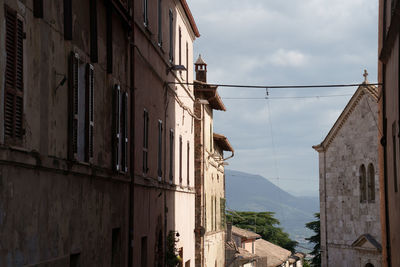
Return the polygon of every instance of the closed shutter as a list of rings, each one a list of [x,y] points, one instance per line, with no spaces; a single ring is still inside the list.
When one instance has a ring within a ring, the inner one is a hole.
[[[113,134],[114,138],[113,145],[113,163],[115,171],[120,171],[121,168],[120,163],[120,155],[121,133],[120,123],[121,111],[121,93],[120,86],[115,84],[114,89],[114,99],[113,120]]]
[[[94,128],[94,68],[92,64],[87,64],[86,71],[86,124],[87,122],[86,129],[86,149],[85,153],[86,161],[92,161],[93,157],[93,150],[94,146],[93,142]]]
[[[122,112],[121,123],[122,127],[121,131],[123,136],[122,137],[122,158],[121,162],[122,166],[122,171],[126,173],[127,172],[128,172],[128,125],[128,94],[126,91],[124,94],[123,92],[122,107]]]
[[[70,159],[77,159],[78,147],[78,129],[79,111],[78,107],[79,103],[79,54],[72,52],[70,58],[70,85],[69,92],[70,110],[69,115],[70,113],[70,139],[69,137],[70,143]]]
[[[162,177],[162,136],[163,124],[161,120],[159,120],[158,125],[158,177],[160,181]]]
[[[6,42],[5,46],[7,55],[6,58],[5,84],[4,111],[4,133],[6,138],[11,139],[21,139],[23,134],[23,56],[23,41],[24,37],[23,22],[22,20],[18,18],[16,11],[11,9],[6,6],[5,10],[6,22]]]
[[[170,165],[170,172],[169,174],[170,184],[171,182],[172,184],[174,175],[173,176],[174,169],[173,165],[174,161],[174,133],[173,129],[170,129],[170,145],[169,143],[170,149],[169,161]]]
[[[143,142],[143,172],[145,175],[148,171],[148,131],[149,119],[149,115],[147,110],[144,110],[144,123]]]

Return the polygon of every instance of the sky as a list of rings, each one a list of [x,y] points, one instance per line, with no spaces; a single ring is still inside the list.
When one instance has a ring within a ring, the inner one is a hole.
[[[209,83],[224,84],[270,85],[350,84],[363,82],[364,68],[369,72],[368,80],[372,83],[377,81],[378,7],[378,0],[291,0],[287,1],[275,0],[187,0],[201,35],[195,42],[194,47],[195,61],[200,53],[208,66],[207,78]],[[235,155],[226,168],[261,175],[285,190],[296,195],[318,195],[318,154],[311,146],[321,143],[335,122],[356,88],[302,89],[268,89],[268,100],[266,100],[266,89],[220,88],[218,90],[227,108],[226,112],[214,111],[214,131],[227,136],[235,150]]]

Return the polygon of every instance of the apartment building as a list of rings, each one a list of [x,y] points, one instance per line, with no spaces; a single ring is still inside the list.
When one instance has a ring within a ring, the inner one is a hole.
[[[111,266],[126,266],[128,257],[128,230],[130,182],[130,159],[131,67],[130,42],[131,36],[130,1],[24,0],[0,0],[0,11],[0,144],[0,266]]]
[[[197,118],[194,114],[193,65],[193,42],[200,35],[190,10],[185,0],[141,0],[134,3],[134,50],[135,126],[134,179],[135,183],[133,223],[134,241],[133,266],[163,266],[180,262],[183,266],[194,266],[194,212],[195,202],[194,179],[194,122]],[[179,259],[174,255],[179,253]]]
[[[217,86],[207,84],[207,65],[200,55],[195,64],[196,79],[194,82],[194,87],[196,100],[195,105],[195,114],[199,119],[195,121],[195,173],[196,207],[195,213],[196,219],[196,266],[225,266],[225,179],[224,170],[225,160],[233,156],[234,150],[226,137],[220,134],[214,133],[213,124],[213,114],[214,110],[226,111],[226,109],[217,91]],[[224,158],[224,151],[232,152],[229,157]]]

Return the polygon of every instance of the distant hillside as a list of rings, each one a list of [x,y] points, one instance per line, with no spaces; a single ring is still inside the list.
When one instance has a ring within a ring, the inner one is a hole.
[[[314,220],[313,214],[319,211],[319,197],[296,197],[284,191],[272,183],[262,176],[250,174],[242,172],[230,170],[226,170],[226,190],[227,208],[242,211],[270,211],[275,212],[275,217],[281,222],[281,226],[285,231],[289,233],[292,238],[304,245],[304,238],[314,234],[304,226],[306,223]]]

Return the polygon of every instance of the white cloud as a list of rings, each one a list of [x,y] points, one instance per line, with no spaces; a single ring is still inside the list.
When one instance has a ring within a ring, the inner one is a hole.
[[[298,51],[288,50],[282,49],[278,49],[275,53],[271,55],[269,62],[276,65],[282,66],[286,66],[297,67],[302,66],[306,64],[306,56],[302,53]]]

